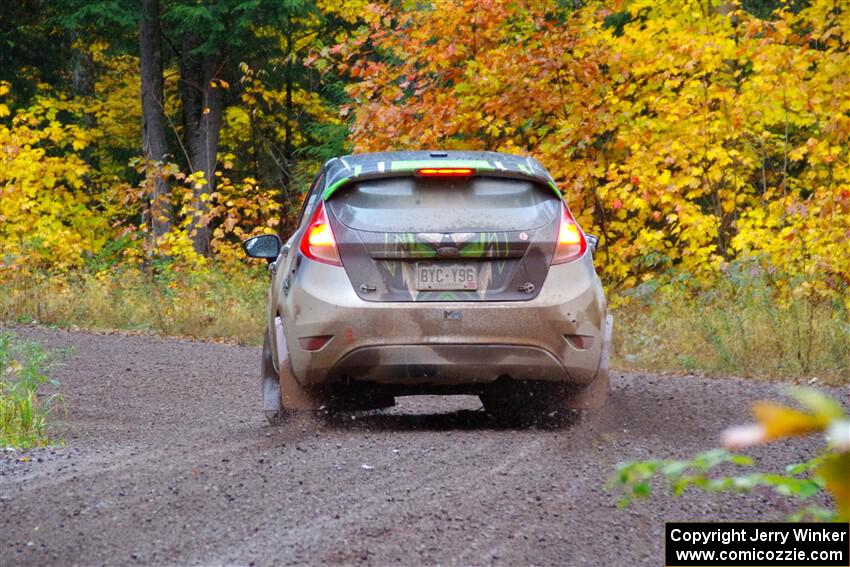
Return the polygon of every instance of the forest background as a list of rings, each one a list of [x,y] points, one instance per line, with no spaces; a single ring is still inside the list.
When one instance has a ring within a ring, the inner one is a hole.
[[[216,0],[17,0],[0,6],[0,320],[97,329],[125,329],[256,343],[262,335],[265,268],[242,258],[240,240],[263,232],[290,233],[309,183],[325,159],[353,151],[435,148],[489,150],[534,155],[551,171],[583,229],[602,238],[595,260],[617,319],[615,363],[620,367],[848,382],[850,372],[850,3],[845,0],[648,1],[496,0]]]

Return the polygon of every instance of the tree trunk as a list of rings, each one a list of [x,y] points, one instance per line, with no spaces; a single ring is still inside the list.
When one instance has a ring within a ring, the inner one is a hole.
[[[72,48],[71,52],[72,66],[72,89],[75,97],[89,97],[94,95],[95,69],[95,65],[90,54],[79,45],[80,35],[77,30],[71,30],[71,36]]]
[[[146,168],[146,184],[149,201],[149,221],[153,236],[158,237],[168,232],[172,225],[172,212],[168,194],[168,187],[159,169],[167,154],[167,149],[163,100],[163,83],[159,5],[159,0],[141,0],[142,12],[140,20],[140,56],[141,90],[143,121],[142,129],[144,154],[148,164]]]
[[[286,161],[287,173],[289,179],[291,179],[291,168],[293,148],[292,137],[293,133],[292,124],[294,117],[293,92],[293,62],[294,58],[293,47],[293,31],[291,14],[287,12],[286,45],[286,55],[287,61],[286,82],[285,86],[286,92],[286,112],[284,157]]]
[[[95,95],[96,66],[90,53],[81,39],[81,35],[77,29],[72,29],[70,33],[72,48],[70,53],[72,66],[72,91],[75,98],[82,99],[89,99]],[[79,155],[93,170],[100,170],[100,165],[97,152],[90,146],[81,151]],[[81,119],[81,125],[88,129],[96,128],[97,122],[95,115],[90,108],[83,112]]]
[[[193,53],[198,44],[197,38],[189,35],[184,42],[180,68],[181,78],[181,93],[186,144],[191,172],[203,172],[206,184],[193,187],[193,202],[194,214],[191,225],[194,247],[197,252],[206,255],[210,253],[210,232],[206,215],[209,208],[209,201],[204,199],[203,195],[209,195],[215,190],[216,180],[215,174],[219,139],[225,105],[225,88],[219,75],[221,68],[221,58],[216,55],[198,55]]]
[[[291,12],[288,12],[286,18],[287,24],[285,30],[286,49],[285,53],[287,62],[285,86],[285,108],[284,145],[281,163],[271,154],[278,167],[281,190],[278,195],[278,201],[285,212],[290,205],[290,193],[289,189],[292,183],[292,172],[294,160],[293,153],[293,129],[294,111],[293,96],[294,82],[293,78],[294,60],[293,30]]]

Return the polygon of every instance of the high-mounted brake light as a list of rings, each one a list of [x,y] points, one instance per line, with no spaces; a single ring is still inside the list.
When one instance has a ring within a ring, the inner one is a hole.
[[[342,265],[333,232],[328,220],[323,201],[319,203],[301,239],[300,250],[303,255],[313,260],[338,267]]]
[[[562,213],[559,233],[554,255],[552,260],[552,264],[560,264],[572,261],[583,256],[587,249],[587,243],[583,233],[570,213],[565,204],[561,204]]]
[[[416,175],[423,177],[468,177],[475,174],[475,169],[469,168],[421,168],[416,170]]]

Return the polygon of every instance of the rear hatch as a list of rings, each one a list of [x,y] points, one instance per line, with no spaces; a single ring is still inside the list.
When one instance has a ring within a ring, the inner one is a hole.
[[[551,189],[528,179],[484,177],[448,178],[395,177],[359,181],[337,191],[326,204],[342,263],[358,295],[367,301],[522,301],[536,297],[547,275],[559,230],[560,201]]]

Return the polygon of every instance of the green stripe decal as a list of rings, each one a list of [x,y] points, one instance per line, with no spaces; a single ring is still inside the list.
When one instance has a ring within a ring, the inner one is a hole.
[[[421,168],[439,168],[443,167],[450,168],[471,168],[483,171],[493,171],[497,168],[489,162],[485,160],[406,160],[404,161],[394,161],[390,163],[390,170],[394,172],[405,172],[414,171]]]
[[[325,200],[329,199],[332,194],[340,187],[349,182],[352,178],[346,177],[333,183],[333,184],[326,188],[323,194],[323,199]]]

